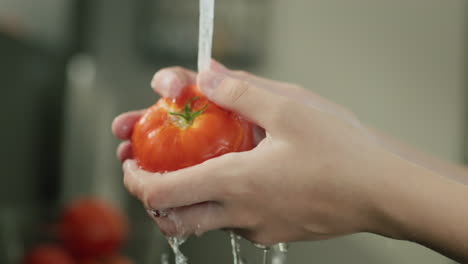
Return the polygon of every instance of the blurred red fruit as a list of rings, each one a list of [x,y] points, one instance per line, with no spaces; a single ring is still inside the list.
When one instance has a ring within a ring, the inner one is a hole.
[[[66,250],[58,246],[52,245],[40,245],[30,250],[25,256],[21,264],[75,264],[75,262]]]
[[[59,230],[59,236],[68,250],[75,256],[80,259],[93,259],[105,256],[111,255],[119,250],[126,238],[128,229],[126,219],[120,211],[112,206],[100,200],[91,198],[77,200],[65,208],[62,215],[58,226]]]

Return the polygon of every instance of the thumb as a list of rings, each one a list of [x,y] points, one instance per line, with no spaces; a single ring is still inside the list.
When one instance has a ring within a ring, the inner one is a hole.
[[[245,80],[236,79],[216,71],[206,71],[200,73],[198,77],[198,84],[200,91],[207,96],[209,100],[224,108],[240,114],[251,121],[266,129],[272,129],[275,125],[275,120],[280,120],[275,115],[280,113],[277,107],[283,107],[288,100],[284,97],[257,86]]]

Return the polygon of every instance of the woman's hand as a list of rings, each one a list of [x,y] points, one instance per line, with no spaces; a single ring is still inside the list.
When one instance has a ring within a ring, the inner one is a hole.
[[[143,202],[146,208],[154,210],[168,210],[170,216],[156,219],[162,230],[167,235],[186,235],[221,228],[234,228],[250,240],[266,244],[284,241],[312,239],[321,239],[373,229],[373,199],[371,190],[377,182],[379,166],[392,157],[372,140],[361,127],[352,113],[298,86],[263,79],[244,73],[230,71],[214,62],[211,71],[199,74],[199,87],[212,101],[225,108],[238,112],[266,131],[266,136],[253,151],[229,154],[190,168],[162,175],[141,171],[132,160],[124,162],[125,183],[129,191]],[[195,73],[179,68],[170,68],[157,73],[152,83],[153,88],[163,96],[175,96],[184,86],[195,83]],[[114,133],[121,139],[129,139],[131,128],[142,112],[131,112],[118,117],[114,124]],[[131,159],[131,147],[127,141],[119,146],[118,155],[121,160]]]
[[[389,152],[379,136],[375,136],[362,126],[351,112],[298,86],[264,79],[246,73],[231,71],[214,62],[210,71],[198,74],[198,86],[211,101],[225,108],[239,113],[257,125],[259,145],[249,152],[228,154],[189,168],[161,175],[140,170],[132,159],[131,145],[128,141],[135,123],[141,115],[141,111],[127,113],[117,117],[113,124],[114,135],[125,141],[118,147],[118,158],[124,162],[124,181],[128,191],[141,200],[147,209],[167,212],[167,217],[153,217],[165,234],[171,236],[184,236],[224,228],[233,229],[251,241],[267,245],[282,242],[325,239],[352,233],[367,231],[395,238],[415,241],[463,262],[468,261],[468,229],[465,224],[468,219],[468,211],[464,205],[468,197],[467,187],[447,179]],[[180,68],[168,68],[157,73],[152,83],[154,90],[166,97],[176,96],[184,87],[196,83],[196,73]]]

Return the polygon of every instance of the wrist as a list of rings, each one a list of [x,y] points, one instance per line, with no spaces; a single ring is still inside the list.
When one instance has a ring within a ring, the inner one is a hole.
[[[407,240],[414,241],[418,239],[416,233],[418,227],[418,223],[423,220],[424,216],[416,213],[422,207],[429,211],[433,210],[431,201],[434,197],[436,188],[448,183],[439,176],[428,170],[410,162],[400,158],[396,155],[390,154],[381,170],[381,174],[377,177],[376,187],[371,191],[372,195],[371,201],[372,213],[370,224],[370,231],[379,235],[400,240]]]
[[[456,222],[465,223],[468,219],[466,214],[457,214],[460,205],[466,203],[467,193],[467,187],[447,179],[429,170],[402,159],[395,157],[394,168],[390,174],[385,176],[382,189],[376,194],[374,230],[377,234],[396,239],[416,242],[434,249],[440,249],[439,243],[445,239],[455,240],[461,230],[451,227]]]

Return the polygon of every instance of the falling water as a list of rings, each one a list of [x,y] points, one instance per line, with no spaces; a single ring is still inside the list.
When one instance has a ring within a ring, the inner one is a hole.
[[[168,237],[167,239],[174,253],[175,259],[175,264],[188,264],[187,259],[180,250],[180,246],[186,241],[186,238],[172,237]]]
[[[286,264],[287,258],[288,248],[288,244],[284,243],[280,243],[272,247],[271,262],[269,263],[274,264]]]
[[[212,45],[214,25],[214,14],[215,0],[200,0],[200,11],[199,34],[199,43],[198,64],[198,68],[199,72],[209,69],[210,62],[212,53]]]
[[[161,264],[170,264],[169,259],[169,255],[167,253],[163,253],[161,257]]]
[[[234,264],[247,264],[246,262],[243,258],[241,252],[240,244],[241,238],[233,232],[231,230],[230,234],[231,244],[232,247],[233,261]]]

